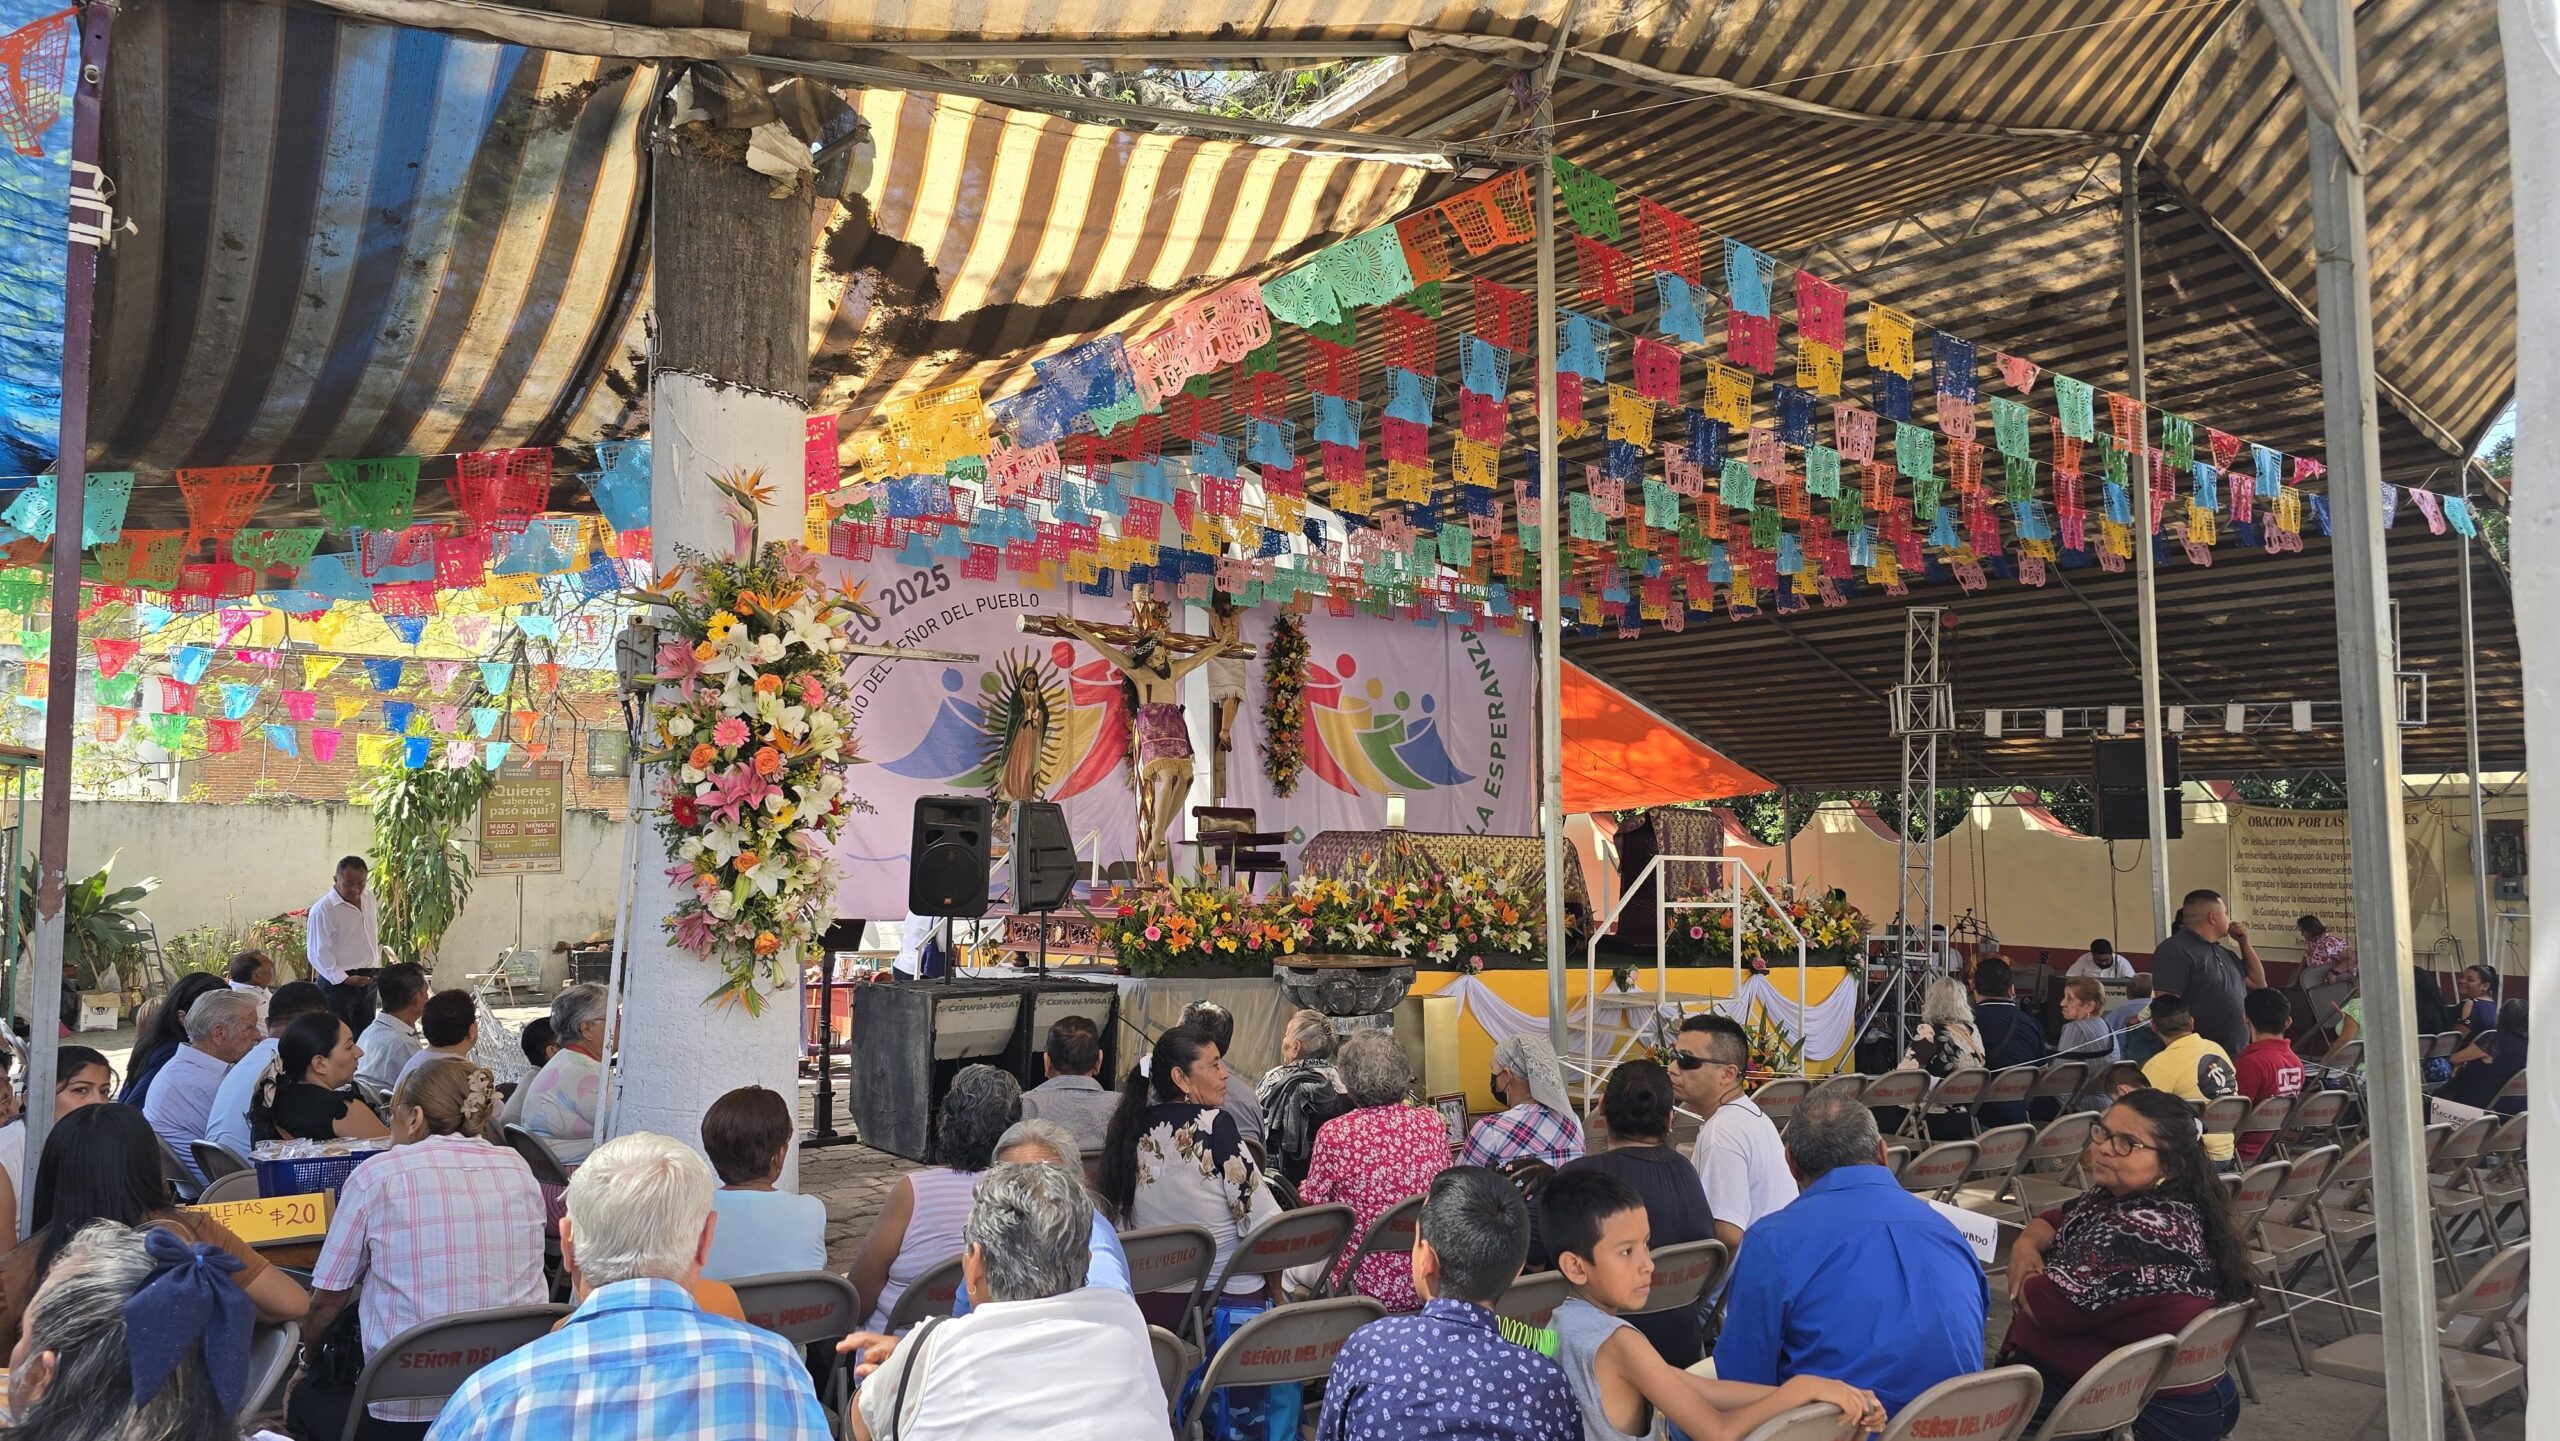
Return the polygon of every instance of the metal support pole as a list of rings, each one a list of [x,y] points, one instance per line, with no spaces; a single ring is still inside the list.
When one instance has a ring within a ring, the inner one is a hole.
[[[2308,126],[2335,594],[2338,619],[2343,742],[2358,950],[2377,985],[2365,987],[2369,1127],[2374,1146],[2373,1189],[2389,1433],[2402,1441],[2433,1441],[2444,1432],[2422,1132],[2403,847],[2402,780],[2385,541],[2378,515],[2381,476],[2364,183],[2339,136],[2361,132],[2353,0],[2308,0],[2302,10],[2314,43],[2337,82],[2340,113],[2335,123],[2314,118]]]
[[[1797,883],[1794,845],[1796,828],[1792,811],[1792,788],[1782,787],[1780,791],[1781,821],[1784,849],[1784,862],[1787,882],[1791,888]]]
[[[2474,541],[2467,535],[2460,540],[2458,589],[2466,765],[2471,822],[2470,856],[2475,905],[2477,960],[2503,968],[2502,959],[2492,949],[2492,897],[2490,891],[2485,825],[2485,805],[2479,738],[2478,694],[2472,568]],[[2469,487],[2467,474],[2462,487],[2467,500]]]
[[[1550,1041],[1560,1055],[1566,1049],[1566,1030],[1564,829],[1561,748],[1561,595],[1560,494],[1562,483],[1558,454],[1557,399],[1557,285],[1554,178],[1551,162],[1541,159],[1534,182],[1537,241],[1536,270],[1536,382],[1539,544],[1538,677],[1541,781],[1540,817],[1543,835],[1547,910],[1546,939]],[[1548,113],[1541,97],[1540,117]]]
[[[2516,323],[2516,468],[2524,475],[2560,474],[2560,154],[2549,144],[2511,144],[2507,149],[2512,195]],[[2560,0],[2499,0],[2498,33],[2503,51],[2507,130],[2510,136],[2544,137],[2560,133]],[[2548,625],[2517,624],[2527,768],[2560,775],[2560,630]],[[2543,1156],[2560,1154],[2560,1026],[2531,1031],[2528,1046],[2528,1146]],[[2525,1336],[2529,1385],[2524,1435],[2560,1436],[2560,1327],[2536,1325]],[[2530,554],[2547,554],[2560,540],[2560,500],[2547,485],[2516,486],[2509,498],[2512,543]],[[2560,1016],[2560,925],[2527,930],[2529,1005],[2535,1014]],[[2509,577],[2516,616],[2560,615],[2560,577],[2542,565],[2514,566]],[[2530,834],[2560,836],[2560,785],[2526,789]],[[2533,893],[2560,896],[2560,853],[2538,844],[2527,859]],[[2547,1184],[2530,1192],[2529,1221],[2546,1234],[2560,1234],[2560,1188]]]
[[[45,708],[33,973],[30,979],[30,1048],[28,1062],[24,1180],[19,1197],[19,1234],[31,1233],[38,1172],[53,1114],[59,1050],[59,997],[63,978],[65,939],[64,915],[76,708],[67,687]],[[49,608],[49,653],[58,658],[77,657],[90,365],[97,259],[94,246],[75,231],[67,247],[58,457]],[[116,11],[112,4],[90,3],[81,10],[71,158],[74,190],[81,188],[82,166],[94,170],[100,148],[103,78]],[[96,214],[83,215],[76,205],[66,219],[96,222]]]
[[[2165,938],[2174,931],[2167,849],[2167,786],[2157,603],[2156,554],[2157,521],[2147,473],[2134,479],[2137,524],[2134,537],[2137,585],[2139,674],[2148,843],[2155,935]],[[2138,154],[2129,149],[2120,156],[2120,187],[2128,384],[2130,397],[2146,404],[2143,441],[2147,444],[2148,424]]]

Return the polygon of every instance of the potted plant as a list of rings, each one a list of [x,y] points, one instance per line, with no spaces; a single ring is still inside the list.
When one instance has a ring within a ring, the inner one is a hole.
[[[152,927],[138,903],[161,884],[155,876],[128,886],[111,888],[111,875],[119,850],[91,875],[66,884],[63,903],[65,973],[82,991],[118,990],[125,965],[141,954]],[[36,867],[30,859],[19,893],[22,934],[32,937],[36,921]]]

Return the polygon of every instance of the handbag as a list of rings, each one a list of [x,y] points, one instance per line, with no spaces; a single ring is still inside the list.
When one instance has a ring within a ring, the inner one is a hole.
[[[349,1305],[322,1337],[306,1349],[304,1384],[316,1390],[352,1392],[361,1377],[365,1362],[358,1309]]]

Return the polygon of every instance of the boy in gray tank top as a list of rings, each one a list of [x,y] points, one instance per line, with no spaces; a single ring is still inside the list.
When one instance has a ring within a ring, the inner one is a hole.
[[[1580,1405],[1586,1441],[1641,1441],[1652,1432],[1656,1412],[1691,1441],[1737,1441],[1771,1417],[1812,1401],[1834,1405],[1866,1431],[1882,1431],[1888,1418],[1873,1394],[1829,1379],[1799,1375],[1776,1387],[1706,1379],[1670,1366],[1623,1317],[1647,1306],[1653,1273],[1645,1205],[1630,1185],[1603,1170],[1559,1171],[1539,1196],[1541,1229],[1572,1292],[1550,1319],[1556,1339],[1555,1357]]]

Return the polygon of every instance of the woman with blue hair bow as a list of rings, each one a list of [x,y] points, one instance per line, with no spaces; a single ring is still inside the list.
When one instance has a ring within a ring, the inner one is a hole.
[[[244,1402],[254,1307],[233,1279],[240,1263],[216,1246],[188,1243],[166,1229],[101,1222],[84,1229],[65,1246],[34,1301],[9,1363],[9,1407],[14,1423],[1,1433],[15,1441],[227,1441],[239,1434],[232,1420]]]

